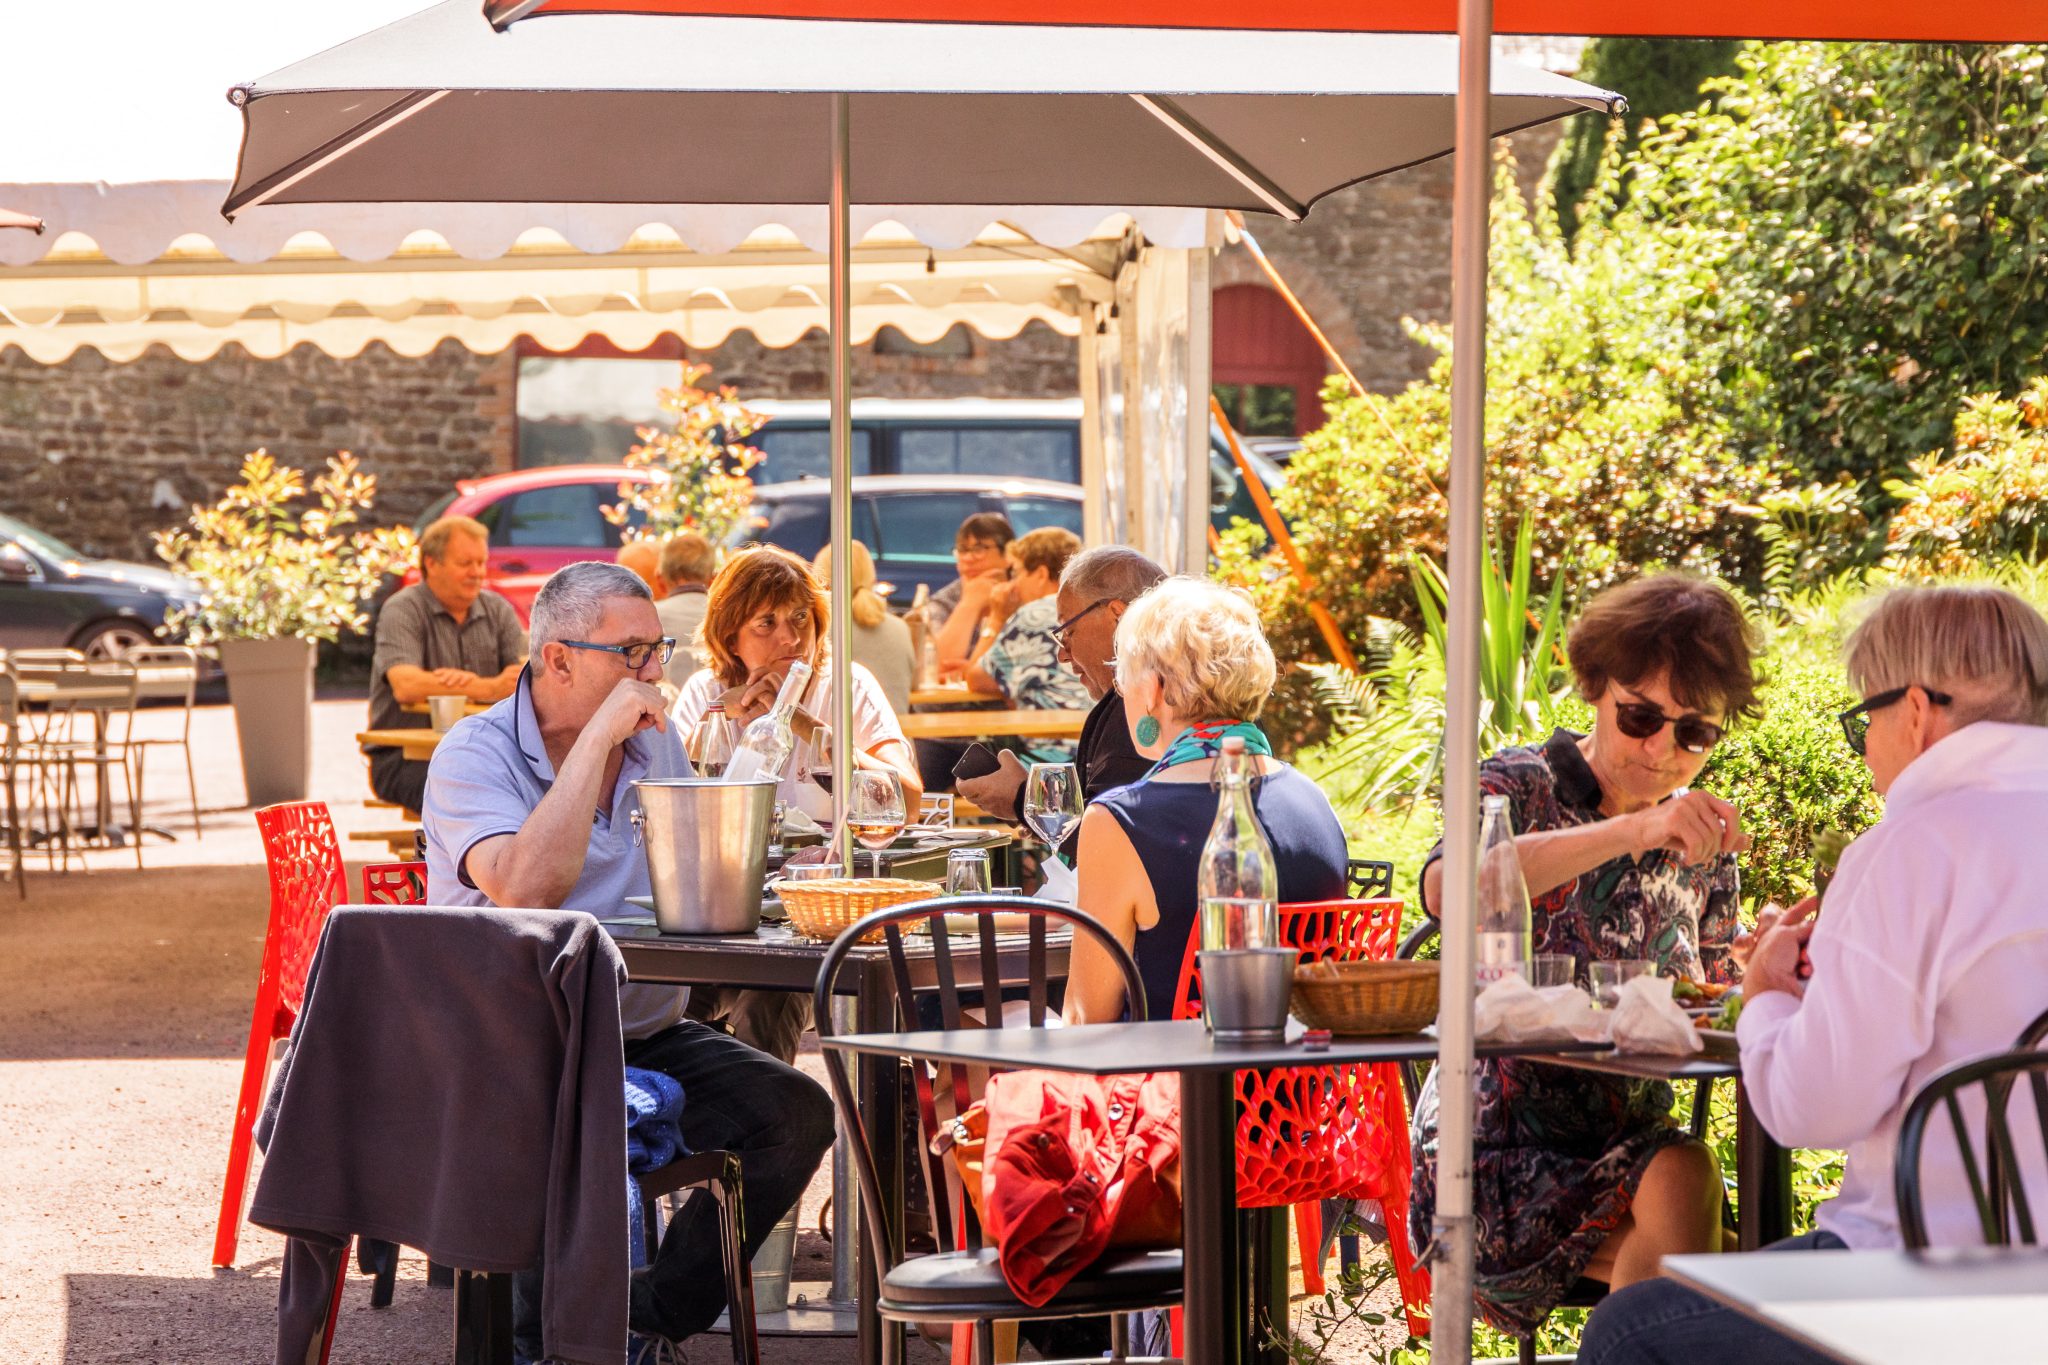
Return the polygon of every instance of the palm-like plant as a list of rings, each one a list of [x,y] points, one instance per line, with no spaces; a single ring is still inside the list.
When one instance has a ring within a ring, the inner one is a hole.
[[[1372,808],[1410,807],[1432,801],[1440,791],[1445,725],[1448,579],[1440,565],[1418,556],[1409,561],[1424,630],[1420,638],[1393,622],[1375,620],[1364,651],[1372,666],[1355,675],[1329,665],[1311,667],[1319,700],[1332,711],[1338,732],[1328,769],[1348,798]],[[1569,670],[1562,653],[1564,580],[1560,575],[1534,611],[1532,523],[1525,516],[1505,565],[1496,545],[1488,544],[1482,582],[1479,743],[1482,752],[1540,740],[1559,722],[1570,703]]]

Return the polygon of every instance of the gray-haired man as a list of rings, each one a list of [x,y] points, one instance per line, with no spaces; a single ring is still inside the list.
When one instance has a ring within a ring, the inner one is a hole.
[[[532,607],[530,661],[511,697],[454,727],[434,754],[425,795],[429,904],[556,908],[615,915],[628,896],[650,894],[649,870],[628,821],[635,779],[686,776],[691,772],[680,738],[668,724],[665,698],[654,685],[675,644],[663,634],[651,594],[637,574],[616,564],[584,562],[561,568],[542,588]],[[678,988],[628,985],[620,990],[625,1062],[676,1077],[686,1090],[681,1132],[690,1150],[732,1150],[741,1156],[749,1211],[746,1240],[749,1255],[802,1193],[833,1139],[833,1109],[821,1086],[730,1036],[682,1016],[686,993]],[[677,1340],[707,1328],[725,1306],[714,1213],[701,1193],[666,1232],[656,1262],[631,1285],[630,1323],[639,1332]],[[515,1337],[529,1356],[539,1357],[538,1275],[515,1278]]]
[[[1133,748],[1114,679],[1114,634],[1125,608],[1168,575],[1144,554],[1122,545],[1093,547],[1074,556],[1063,570],[1056,599],[1058,659],[1079,675],[1094,703],[1074,753],[1085,801],[1092,801],[1099,793],[1140,780],[1152,765]],[[1015,819],[1027,771],[1014,752],[1006,749],[999,754],[1000,768],[985,777],[959,780],[956,789],[984,810],[1004,819]],[[1071,862],[1078,845],[1078,828],[1062,848]]]

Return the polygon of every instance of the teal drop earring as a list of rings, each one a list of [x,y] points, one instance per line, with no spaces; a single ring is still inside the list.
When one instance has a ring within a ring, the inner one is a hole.
[[[1161,731],[1160,722],[1149,713],[1138,718],[1135,728],[1135,740],[1141,746],[1149,747],[1158,741]]]

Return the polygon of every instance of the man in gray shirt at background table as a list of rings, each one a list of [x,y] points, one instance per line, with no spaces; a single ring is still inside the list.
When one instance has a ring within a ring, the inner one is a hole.
[[[377,618],[370,701],[370,729],[425,728],[429,717],[401,709],[436,695],[461,695],[473,702],[493,703],[512,694],[527,652],[527,636],[510,601],[485,586],[488,562],[487,527],[468,517],[444,517],[430,525],[419,539],[421,582],[398,590],[387,600]],[[373,793],[411,812],[421,808],[429,764],[405,758],[396,747],[366,747]]]

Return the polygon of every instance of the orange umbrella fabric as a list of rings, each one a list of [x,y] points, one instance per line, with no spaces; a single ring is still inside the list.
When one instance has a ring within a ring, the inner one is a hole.
[[[1253,9],[1239,0],[1002,0],[867,0],[483,0],[484,14],[499,27],[529,16],[574,13],[626,13],[862,20],[1242,29],[1455,33],[1457,26],[1456,0],[1382,0],[1339,6],[1328,0],[1269,0]],[[1971,0],[1964,4],[1931,4],[1924,0],[1721,0],[1715,4],[1675,0],[1495,0],[1494,32],[1512,34],[1985,42],[2048,42],[2048,5],[2040,0]]]

